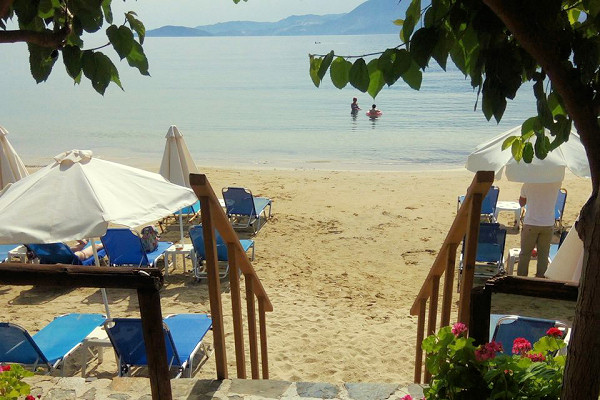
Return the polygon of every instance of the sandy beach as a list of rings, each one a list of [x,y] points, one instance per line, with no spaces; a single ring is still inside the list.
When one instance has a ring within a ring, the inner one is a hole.
[[[243,186],[251,189],[254,195],[273,198],[273,217],[255,236],[256,258],[253,264],[273,304],[274,311],[266,316],[271,378],[296,381],[408,383],[412,381],[417,318],[409,315],[410,308],[455,216],[458,196],[464,194],[474,175],[465,170],[410,172],[355,172],[339,171],[220,169],[199,167],[218,194],[223,186]],[[104,312],[99,290],[89,289],[70,290],[23,286],[0,288],[0,302],[4,310],[3,320],[19,324],[32,333],[43,327],[56,315],[72,312]],[[189,272],[184,273],[179,259],[178,269],[170,272],[161,294],[163,315],[175,313],[209,313],[207,284],[195,282]],[[572,321],[574,303],[552,301],[516,296],[496,295],[493,299],[493,312],[514,313]],[[568,174],[562,185],[569,191],[563,220],[568,228],[572,225],[590,192],[591,182]],[[108,290],[113,316],[139,316],[136,292],[123,290]],[[224,282],[222,287],[230,378],[235,376],[229,285]],[[117,375],[112,352],[106,350],[104,362],[99,365],[94,361],[88,367],[88,376],[106,377]],[[517,201],[521,185],[504,179],[495,183],[500,189],[499,200]],[[508,226],[506,250],[519,246],[519,234],[512,226],[512,213],[501,213],[500,222]],[[212,378],[216,377],[214,361],[211,357],[195,377]],[[179,226],[172,223],[163,235],[163,240],[179,240]],[[158,165],[146,167],[156,172]],[[536,266],[532,261],[530,275]]]

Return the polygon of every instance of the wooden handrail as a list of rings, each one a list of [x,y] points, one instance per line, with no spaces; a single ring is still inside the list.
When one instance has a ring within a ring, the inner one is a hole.
[[[455,264],[457,248],[465,237],[465,242],[462,279],[460,283],[461,288],[458,315],[458,321],[469,323],[470,295],[473,283],[479,225],[482,201],[493,183],[494,175],[493,171],[479,171],[475,175],[471,184],[437,256],[410,310],[410,315],[418,315],[417,330],[417,340],[415,352],[415,371],[414,380],[416,384],[421,382],[423,359],[423,352],[421,348],[421,343],[425,335],[425,321],[427,304],[429,300],[429,313],[427,317],[427,334],[433,334],[436,329],[436,322],[438,315],[439,284],[441,277],[445,272],[440,321],[441,326],[449,324],[453,292]],[[429,382],[430,374],[425,371],[425,382]]]
[[[239,272],[243,273],[245,278],[246,304],[251,371],[252,379],[259,379],[261,375],[259,370],[258,337],[260,331],[260,344],[262,375],[263,379],[268,379],[269,375],[267,347],[266,324],[266,312],[274,311],[272,304],[246,253],[240,243],[239,239],[223,209],[207,178],[204,174],[190,174],[190,180],[191,186],[200,201],[202,222],[205,244],[210,305],[213,322],[213,333],[214,349],[217,374],[217,379],[228,379],[221,295],[216,244],[215,229],[220,233],[227,247],[229,267],[229,277],[231,292],[233,327],[237,378],[246,379],[246,360],[245,356]],[[258,303],[258,317],[259,332],[256,328],[256,303]]]

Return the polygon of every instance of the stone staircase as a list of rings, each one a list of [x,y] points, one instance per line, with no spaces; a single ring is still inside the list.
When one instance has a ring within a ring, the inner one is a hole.
[[[220,381],[182,378],[171,380],[173,399],[190,400],[226,399],[231,400],[249,399],[253,400],[268,399],[300,399],[304,400],[315,399],[370,400],[401,399],[409,393],[414,399],[422,399],[423,391],[420,385],[413,384],[406,386],[390,384],[364,383],[348,383],[338,384],[265,380],[247,380],[237,379]],[[95,400],[152,400],[148,378],[139,378],[87,379],[79,377],[55,377],[38,375],[24,379],[31,387],[31,395],[41,395],[41,400],[70,400],[74,399]]]

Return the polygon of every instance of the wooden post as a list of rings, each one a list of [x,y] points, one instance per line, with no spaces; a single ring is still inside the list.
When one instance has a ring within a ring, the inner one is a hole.
[[[258,351],[256,321],[255,298],[253,287],[253,282],[255,278],[252,276],[246,276],[246,291],[247,313],[248,324],[251,370],[252,379],[260,379],[259,372]]]
[[[146,352],[152,396],[153,399],[172,400],[172,395],[170,382],[169,365],[163,331],[163,323],[160,302],[160,295],[158,290],[137,289],[143,333]]]
[[[417,326],[416,352],[415,361],[415,366],[414,383],[421,383],[421,373],[422,369],[423,357],[422,342],[424,338],[425,321],[425,317],[426,299],[419,299],[419,306]]]
[[[266,321],[266,317],[265,304],[264,299],[260,298],[258,302],[259,312],[260,339],[261,349],[262,375],[262,379],[269,379],[268,353],[267,342]]]
[[[456,254],[458,243],[449,243],[448,248],[444,284],[442,306],[441,319],[440,326],[448,326],[450,322],[450,317],[453,294],[453,285],[455,269]]]
[[[218,262],[216,244],[215,230],[212,219],[211,208],[213,205],[208,197],[201,197],[201,215],[205,245],[210,307],[213,326],[213,339],[217,378],[219,380],[228,379],[223,317]]]
[[[432,289],[429,306],[428,319],[427,336],[435,334],[436,326],[437,313],[439,293],[439,288],[440,276],[434,276],[431,281]],[[426,368],[424,383],[430,383],[431,374]]]
[[[469,326],[469,337],[476,339],[474,343],[477,347],[477,345],[483,344],[489,342],[489,332],[491,301],[491,290],[490,290],[484,286],[473,288],[471,295],[471,308]]]
[[[245,356],[241,302],[240,279],[238,263],[238,255],[236,249],[236,247],[227,243],[229,266],[230,267],[229,272],[230,288],[232,307],[232,312],[236,358],[237,377],[240,379],[246,379]]]
[[[474,193],[472,199],[471,206],[469,210],[468,221],[466,236],[465,250],[463,256],[463,265],[461,285],[461,291],[459,300],[458,321],[467,324],[469,320],[470,294],[473,286],[475,265],[479,227],[481,216],[481,206],[484,195],[480,193]]]

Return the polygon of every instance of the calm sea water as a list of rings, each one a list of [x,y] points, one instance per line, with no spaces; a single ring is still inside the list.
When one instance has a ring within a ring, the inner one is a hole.
[[[339,91],[327,79],[319,89],[315,88],[308,75],[308,53],[325,53],[334,48],[338,54],[354,55],[394,46],[398,43],[397,35],[372,35],[367,36],[191,38],[147,38],[144,47],[149,58],[151,77],[143,77],[125,63],[117,62],[125,92],[112,85],[103,96],[98,95],[87,81],[75,87],[58,60],[48,82],[37,85],[29,73],[26,46],[4,45],[0,54],[3,73],[0,77],[1,97],[0,122],[10,133],[9,139],[27,164],[45,165],[56,154],[69,149],[91,149],[99,156],[136,165],[159,165],[164,147],[164,136],[172,123],[180,129],[197,164],[218,166],[315,168],[320,169],[372,169],[385,170],[460,167],[477,144],[496,134],[518,125],[536,111],[530,88],[524,88],[509,106],[501,123],[487,122],[480,110],[472,111],[477,97],[466,80],[455,68],[445,73],[434,64],[425,74],[421,91],[414,91],[402,82],[382,90],[375,100],[351,87]],[[374,122],[364,114],[374,101],[384,115]],[[350,103],[353,96],[358,97],[362,111],[355,119],[350,114]]]

